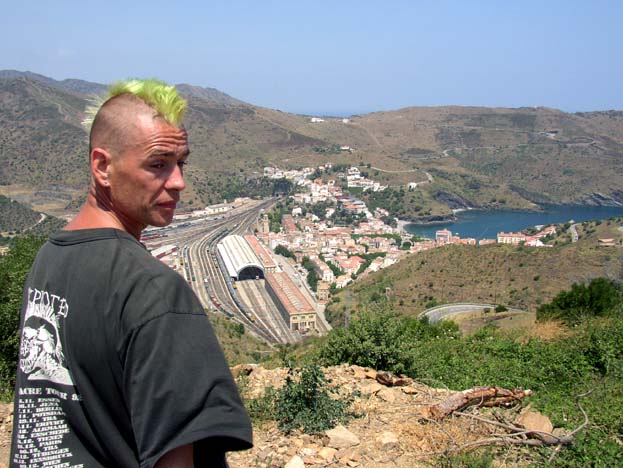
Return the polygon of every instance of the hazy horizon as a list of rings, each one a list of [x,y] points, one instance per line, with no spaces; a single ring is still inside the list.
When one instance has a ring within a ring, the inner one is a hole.
[[[482,1],[475,5],[457,1],[428,2],[396,1],[381,5],[370,1],[316,2],[248,1],[211,5],[195,0],[186,0],[173,4],[160,1],[124,3],[112,0],[105,6],[72,0],[50,5],[28,0],[4,9],[0,25],[0,69],[27,70],[60,80],[74,78],[103,83],[130,77],[157,77],[173,83],[185,83],[217,89],[233,97],[260,106],[300,114],[345,116],[417,106],[549,107],[571,112],[623,109],[621,53],[623,46],[618,30],[623,21],[623,3],[614,1],[568,1],[505,3]]]

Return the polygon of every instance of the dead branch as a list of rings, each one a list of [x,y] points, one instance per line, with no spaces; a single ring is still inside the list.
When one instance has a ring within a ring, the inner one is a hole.
[[[482,386],[465,390],[454,394],[438,404],[425,406],[421,408],[422,416],[426,418],[441,420],[454,412],[475,404],[478,406],[506,406],[515,404],[523,398],[532,394],[531,390],[524,390],[521,388],[510,390],[499,387],[491,386]]]
[[[562,447],[571,444],[575,438],[576,434],[587,426],[589,422],[587,413],[579,402],[579,399],[589,395],[593,390],[589,391],[576,397],[576,402],[584,417],[584,421],[573,430],[563,436],[559,436],[547,431],[541,431],[533,429],[524,429],[513,424],[490,419],[476,415],[457,411],[453,413],[460,417],[466,417],[510,431],[508,434],[495,434],[491,437],[486,438],[467,443],[454,448],[449,448],[443,451],[423,453],[416,456],[421,457],[430,457],[450,453],[457,453],[485,446],[519,446],[541,447],[550,446],[555,447],[549,459],[550,463],[560,451]],[[533,436],[533,438],[526,438],[526,436]]]
[[[395,376],[389,372],[378,372],[376,375],[376,381],[383,385],[388,386],[407,386],[413,384],[413,380],[407,377],[401,376]]]

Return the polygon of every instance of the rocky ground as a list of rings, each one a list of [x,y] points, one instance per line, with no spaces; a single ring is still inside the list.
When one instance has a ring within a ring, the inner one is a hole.
[[[8,467],[11,441],[11,433],[13,413],[13,403],[0,403],[0,468],[4,468]]]
[[[341,396],[354,396],[351,409],[359,415],[346,424],[320,434],[309,435],[298,432],[284,435],[273,421],[254,426],[254,448],[248,451],[229,454],[228,460],[232,468],[260,468],[351,467],[374,468],[387,467],[410,468],[438,466],[441,458],[461,448],[478,445],[484,440],[508,434],[503,427],[482,422],[479,417],[507,423],[518,424],[527,416],[536,416],[539,421],[534,429],[552,432],[548,419],[533,412],[517,408],[470,408],[469,417],[456,415],[439,420],[431,418],[429,408],[456,393],[446,389],[435,389],[409,379],[399,378],[356,366],[339,366],[323,369],[325,375]],[[243,365],[233,368],[246,399],[257,398],[270,386],[281,388],[287,374],[287,369],[268,370],[258,366]],[[0,409],[0,468],[8,467],[12,416],[12,404],[1,404]],[[525,466],[531,457],[527,449],[514,446],[497,448],[495,466],[504,467]]]
[[[347,424],[321,434],[309,435],[298,432],[287,435],[279,431],[275,422],[254,427],[254,448],[245,452],[230,454],[228,458],[232,468],[252,467],[263,468],[281,467],[292,468],[315,467],[361,467],[372,468],[389,466],[407,468],[438,466],[441,457],[469,444],[478,445],[485,439],[496,437],[505,432],[501,427],[482,422],[472,417],[452,416],[439,421],[423,417],[424,409],[443,401],[456,392],[445,389],[435,389],[409,379],[394,379],[394,385],[376,371],[355,366],[340,366],[324,369],[325,375],[342,395],[355,395],[352,409],[361,416],[353,419]],[[255,398],[261,395],[268,386],[281,387],[287,373],[286,369],[267,370],[257,366],[237,366],[233,374],[243,375],[250,372],[245,378],[243,390],[247,398]],[[533,428],[550,432],[549,420],[535,412],[519,408],[483,408],[469,411],[471,416],[503,421],[525,420],[527,416],[535,416],[538,421]],[[498,449],[495,466],[505,467],[524,466],[529,462],[525,449],[514,446]],[[491,416],[493,410],[497,417]]]

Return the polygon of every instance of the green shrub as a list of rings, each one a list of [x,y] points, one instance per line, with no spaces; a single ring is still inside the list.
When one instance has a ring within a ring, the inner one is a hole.
[[[311,365],[298,370],[290,369],[285,385],[275,393],[275,402],[274,413],[280,429],[287,432],[300,428],[306,433],[317,433],[334,427],[339,423],[344,422],[353,415],[347,411],[351,401],[331,398],[331,393],[327,386],[327,381],[321,369],[316,365]]]
[[[275,419],[275,408],[277,396],[277,390],[273,387],[267,387],[264,392],[264,394],[260,398],[245,400],[246,408],[251,419],[255,422],[271,421]],[[240,393],[244,396],[245,392],[239,382],[239,387]]]
[[[19,350],[19,323],[22,300],[22,289],[28,272],[38,250],[44,241],[44,238],[32,237],[16,238],[8,254],[0,257],[0,400],[11,400],[15,382],[15,375]]]
[[[595,316],[602,316],[620,303],[623,298],[621,285],[604,277],[591,280],[589,284],[573,284],[570,290],[559,293],[550,303],[541,305],[537,310],[537,320],[560,319],[569,325],[576,324],[588,317]]]
[[[458,327],[452,322],[443,322],[438,325],[432,325],[425,321],[412,318],[401,317],[393,313],[382,311],[377,313],[367,312],[361,313],[350,322],[348,328],[339,328],[332,330],[328,336],[324,346],[318,352],[320,362],[329,365],[348,363],[396,373],[404,373],[409,367],[413,350],[423,338],[447,334],[458,337]]]

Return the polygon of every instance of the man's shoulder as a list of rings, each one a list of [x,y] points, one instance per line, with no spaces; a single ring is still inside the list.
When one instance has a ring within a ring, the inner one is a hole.
[[[63,231],[51,237],[49,243],[54,247],[45,255],[48,259],[59,256],[64,258],[63,263],[65,267],[70,266],[88,279],[89,283],[98,286],[101,295],[112,298],[119,303],[124,322],[129,326],[164,313],[175,311],[203,311],[201,306],[185,279],[174,270],[152,255],[144,246],[128,233],[114,229],[94,229],[78,231]]]

